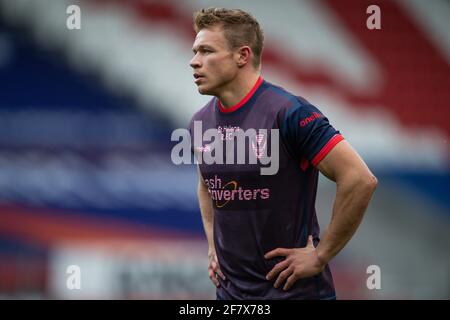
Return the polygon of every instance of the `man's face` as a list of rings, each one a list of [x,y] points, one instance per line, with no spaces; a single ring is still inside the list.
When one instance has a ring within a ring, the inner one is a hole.
[[[226,39],[220,26],[216,26],[209,28],[200,30],[197,35],[194,42],[193,47],[194,56],[190,62],[194,75],[196,85],[197,84],[199,93],[210,95],[217,95],[225,85],[232,81],[236,76],[239,69],[236,62],[237,55],[230,50]]]

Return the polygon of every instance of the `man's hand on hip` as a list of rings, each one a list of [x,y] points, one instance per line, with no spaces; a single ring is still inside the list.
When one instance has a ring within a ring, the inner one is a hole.
[[[303,248],[294,248],[290,249],[284,248],[277,248],[265,254],[265,259],[271,259],[278,256],[285,256],[286,258],[274,266],[272,270],[267,274],[266,279],[271,280],[278,276],[273,287],[277,288],[286,281],[283,290],[289,290],[298,279],[311,277],[318,274],[325,268],[325,264],[321,262],[317,254],[316,249],[313,244],[312,236],[309,236],[307,246]]]
[[[215,286],[219,288],[220,284],[217,278],[217,277],[221,277],[225,281],[225,277],[220,269],[216,253],[211,251],[208,255],[209,262],[208,267],[208,271],[209,277]]]

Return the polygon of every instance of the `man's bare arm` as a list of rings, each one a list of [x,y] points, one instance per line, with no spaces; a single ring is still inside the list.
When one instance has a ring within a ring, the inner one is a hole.
[[[222,272],[219,265],[215,249],[213,233],[214,219],[214,212],[212,204],[212,200],[201,174],[200,170],[198,168],[198,173],[199,179],[198,188],[197,192],[202,219],[204,229],[208,244],[208,261],[209,259],[208,269],[209,277],[217,288],[220,284],[216,276],[217,275],[225,280],[225,277]]]
[[[206,185],[198,168],[198,176],[199,178],[197,194],[202,218],[203,225],[207,240],[208,244],[208,254],[213,251],[215,251],[213,235],[214,216],[214,212],[213,210],[211,197]]]
[[[314,248],[312,236],[308,237],[307,245],[303,248],[277,248],[267,253],[264,258],[271,259],[277,256],[285,256],[284,260],[278,263],[267,275],[267,280],[271,280],[278,276],[273,286],[277,288],[285,282],[283,289],[288,291],[298,279],[313,276],[321,272],[329,261],[338,254],[351,238],[361,222],[366,209],[377,184],[377,180],[353,148],[344,140],[337,144],[318,165],[319,170],[330,179],[336,182],[337,186],[336,196],[333,207],[332,217],[328,228],[318,246]]]
[[[330,223],[322,239],[316,249],[320,261],[325,264],[329,262],[333,257],[341,251],[354,234],[361,222],[378,182],[375,177],[361,158],[348,142],[344,140],[334,147],[326,157],[319,163],[318,168],[326,177],[336,182],[337,187],[335,199]]]

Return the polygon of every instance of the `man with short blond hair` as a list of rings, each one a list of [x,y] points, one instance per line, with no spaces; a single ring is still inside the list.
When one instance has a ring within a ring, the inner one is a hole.
[[[193,46],[194,56],[190,62],[199,94],[215,96],[191,118],[190,129],[193,134],[196,120],[202,123],[202,133],[209,129],[217,130],[225,142],[231,141],[239,130],[279,130],[279,141],[271,141],[261,133],[247,143],[252,146],[244,149],[249,154],[254,151],[259,160],[261,148],[268,153],[272,150],[271,143],[278,143],[279,171],[272,175],[260,175],[261,162],[240,164],[223,162],[210,164],[199,161],[198,199],[209,248],[209,276],[217,288],[217,299],[335,299],[336,295],[332,277],[328,263],[349,241],[358,227],[377,184],[377,180],[357,153],[321,112],[308,101],[264,80],[261,75],[261,61],[264,38],[262,29],[256,19],[248,13],[238,9],[208,8],[194,13],[194,28],[197,34]],[[322,240],[315,210],[315,203],[319,171],[338,185],[331,220]],[[201,155],[210,149],[201,146],[193,149]]]

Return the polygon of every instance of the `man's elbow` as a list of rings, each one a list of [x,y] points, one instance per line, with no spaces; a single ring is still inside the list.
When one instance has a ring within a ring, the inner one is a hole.
[[[371,193],[374,192],[378,184],[378,179],[371,173],[369,173],[362,178],[360,183],[362,187],[366,190]]]

